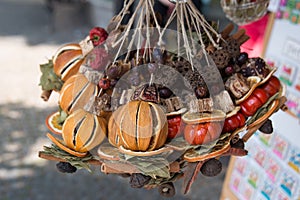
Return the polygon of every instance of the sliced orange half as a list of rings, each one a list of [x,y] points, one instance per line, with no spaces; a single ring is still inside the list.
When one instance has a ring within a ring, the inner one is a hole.
[[[61,141],[53,136],[49,133],[47,133],[47,137],[56,145],[61,149],[66,152],[74,156],[79,157],[85,157],[87,154],[87,152],[82,152],[84,153],[78,152],[77,152],[65,146],[62,142],[63,141]]]

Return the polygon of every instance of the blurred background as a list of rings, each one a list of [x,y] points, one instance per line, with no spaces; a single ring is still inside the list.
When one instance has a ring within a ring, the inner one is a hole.
[[[52,95],[48,102],[44,102],[40,97],[41,89],[38,85],[40,76],[39,65],[47,62],[59,47],[65,43],[78,42],[84,38],[93,26],[106,26],[115,11],[115,2],[111,0],[92,0],[88,1],[72,0],[0,0],[0,73],[2,77],[0,81],[0,152],[0,200],[8,200],[65,199],[99,200],[114,199],[162,199],[157,190],[133,189],[128,185],[129,180],[115,175],[104,175],[96,168],[90,173],[82,169],[73,174],[62,174],[56,170],[55,162],[45,160],[38,158],[38,151],[42,150],[43,146],[51,144],[46,137],[47,128],[44,123],[45,118],[51,113],[57,110],[57,94]],[[223,172],[216,177],[210,178],[199,175],[188,195],[182,195],[181,191],[182,181],[176,182],[177,194],[173,199],[193,199],[206,200],[218,199],[220,195],[228,161],[228,158],[223,158]],[[222,28],[229,22],[225,18],[218,1],[214,0],[209,2],[202,2],[201,10],[209,20],[218,20]]]

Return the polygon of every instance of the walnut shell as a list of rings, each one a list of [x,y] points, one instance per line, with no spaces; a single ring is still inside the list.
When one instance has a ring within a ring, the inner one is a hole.
[[[167,118],[164,112],[161,107],[157,104],[151,102],[141,101],[131,101],[126,104],[118,108],[112,115],[109,121],[108,128],[108,138],[110,143],[115,146],[122,146],[128,150],[137,151],[151,151],[157,149],[161,147],[165,144],[167,138],[168,130]]]

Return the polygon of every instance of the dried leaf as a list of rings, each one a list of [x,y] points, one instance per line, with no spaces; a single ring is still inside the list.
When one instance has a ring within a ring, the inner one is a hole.
[[[222,134],[218,140],[207,144],[201,145],[197,148],[195,148],[193,152],[199,155],[202,155],[210,153],[216,151],[220,149],[226,144],[228,144],[228,143],[230,139],[230,133],[226,133],[228,134]]]
[[[187,150],[193,147],[182,137],[178,137],[173,139],[166,145],[173,147],[183,150]]]
[[[87,163],[88,161],[93,159],[93,155],[89,154],[85,157],[81,158],[74,156],[62,150],[55,145],[53,143],[51,147],[44,146],[44,151],[41,152],[55,157],[60,158],[65,160],[75,167],[79,169],[81,169],[83,168],[91,172],[91,170],[88,163]]]
[[[54,72],[53,68],[53,64],[52,60],[49,60],[48,63],[40,65],[40,70],[42,73],[42,75],[40,79],[40,84],[39,84],[42,88],[44,90],[49,91],[54,90],[59,91],[61,88],[63,84],[63,82]]]
[[[166,183],[173,182],[177,180],[183,176],[183,173],[171,173],[170,176],[170,178],[166,178],[158,177],[155,179],[152,178],[147,185],[161,185]]]
[[[273,101],[278,97],[279,93],[277,93],[270,98],[268,100],[263,106],[259,108],[255,114],[248,120],[246,124],[249,126],[251,124],[261,117],[269,111],[270,107],[271,106]]]
[[[131,157],[133,158],[126,160],[135,166],[145,175],[151,176],[151,177],[155,179],[159,177],[164,178],[170,178],[170,172],[169,163],[165,158],[161,157]]]

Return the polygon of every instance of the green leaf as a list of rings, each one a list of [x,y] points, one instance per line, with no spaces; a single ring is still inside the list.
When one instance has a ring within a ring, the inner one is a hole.
[[[52,60],[49,60],[48,63],[42,64],[40,66],[40,71],[42,72],[42,76],[40,78],[40,84],[39,84],[42,88],[42,89],[47,91],[54,90],[59,91],[61,88],[63,84],[63,82],[54,72],[53,68],[53,64]]]

